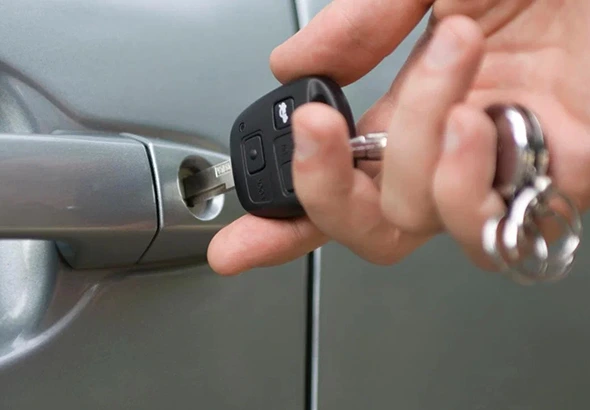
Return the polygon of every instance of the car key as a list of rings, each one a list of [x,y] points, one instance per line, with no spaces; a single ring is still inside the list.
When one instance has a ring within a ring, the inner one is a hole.
[[[327,104],[338,110],[346,120],[351,139],[353,158],[370,160],[377,159],[375,153],[386,140],[377,134],[355,137],[356,126],[350,106],[340,86],[330,79],[322,76],[312,76],[299,79],[281,86],[262,97],[245,109],[236,119],[231,129],[230,138],[230,160],[213,166],[183,179],[184,193],[186,201],[201,202],[234,189],[242,206],[249,213],[257,216],[271,218],[291,218],[305,215],[304,210],[298,200],[294,190],[291,172],[291,164],[293,152],[293,140],[291,128],[291,116],[294,110],[305,103],[318,102]]]

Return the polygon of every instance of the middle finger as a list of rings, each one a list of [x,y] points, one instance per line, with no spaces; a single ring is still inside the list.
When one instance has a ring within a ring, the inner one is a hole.
[[[437,161],[440,153],[441,139],[448,114],[455,104],[464,99],[477,73],[484,49],[484,37],[476,23],[467,17],[455,16],[439,22],[429,43],[417,62],[412,66],[398,91],[391,96],[394,107],[389,129],[389,142],[384,156],[381,205],[385,216],[396,225],[407,231],[418,233],[432,233],[440,229],[441,223],[438,217],[432,191],[432,181]]]

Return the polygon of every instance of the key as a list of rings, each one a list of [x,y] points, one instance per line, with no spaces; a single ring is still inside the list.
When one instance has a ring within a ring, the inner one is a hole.
[[[184,179],[185,200],[195,202],[206,200],[235,188],[237,196],[243,208],[249,213],[257,216],[269,218],[291,218],[301,216],[305,214],[294,190],[291,172],[291,164],[293,152],[293,140],[291,130],[291,115],[296,108],[310,102],[319,102],[327,104],[339,111],[345,118],[351,139],[352,159],[357,160],[375,160],[380,158],[380,151],[386,144],[386,134],[370,134],[366,136],[356,136],[356,127],[350,106],[340,86],[329,78],[318,76],[311,76],[302,78],[281,86],[260,98],[244,110],[236,119],[231,129],[230,138],[230,160],[213,166]]]

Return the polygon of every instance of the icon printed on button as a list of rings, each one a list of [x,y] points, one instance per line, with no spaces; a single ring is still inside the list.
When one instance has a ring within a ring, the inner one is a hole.
[[[287,105],[285,102],[281,102],[279,105],[279,115],[281,118],[283,122],[283,124],[287,124],[289,117],[287,113]]]
[[[286,98],[281,101],[277,102],[274,106],[274,119],[275,129],[280,130],[289,127],[291,124],[291,116],[294,110],[294,102],[293,98]]]

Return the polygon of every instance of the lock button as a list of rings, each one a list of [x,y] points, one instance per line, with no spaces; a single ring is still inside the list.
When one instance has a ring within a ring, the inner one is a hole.
[[[264,169],[265,165],[265,159],[262,144],[261,138],[258,134],[244,141],[242,145],[243,150],[243,154],[245,158],[245,162],[247,170],[250,175],[254,174]]]

